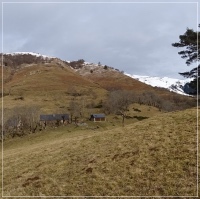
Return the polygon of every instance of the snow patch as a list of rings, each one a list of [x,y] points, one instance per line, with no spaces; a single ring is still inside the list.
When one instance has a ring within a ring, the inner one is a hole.
[[[12,56],[17,55],[30,55],[38,57],[49,58],[54,58],[56,57],[46,56],[48,55],[43,55],[38,53],[30,52],[16,52],[12,53],[3,53],[6,55],[14,55]]]
[[[189,78],[185,80],[175,79],[176,78],[162,77],[156,77],[144,76],[136,75],[124,74],[130,77],[146,84],[150,85],[154,87],[159,87],[168,89],[169,91],[184,95],[189,95],[185,93],[184,89],[186,84],[192,80],[194,79]]]

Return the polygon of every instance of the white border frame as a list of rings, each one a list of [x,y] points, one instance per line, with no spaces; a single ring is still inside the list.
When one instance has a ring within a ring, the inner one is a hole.
[[[4,4],[196,4],[197,10],[197,32],[198,30],[198,24],[199,26],[198,15],[199,17],[198,8],[199,6],[197,1],[191,2],[141,2],[88,2],[38,2],[22,2],[18,1],[20,2],[1,2],[2,7],[1,12],[2,10],[2,19],[1,23],[2,29],[2,64],[2,114],[2,198],[94,198],[92,197],[101,198],[134,198],[162,198],[175,198],[173,197],[180,198],[198,198],[198,188],[199,190],[198,182],[199,178],[198,173],[198,165],[199,167],[198,160],[198,149],[199,151],[198,144],[198,140],[199,136],[198,131],[198,102],[199,98],[197,93],[197,177],[197,185],[196,183],[197,191],[197,195],[195,196],[4,196],[3,193],[3,141],[4,137],[3,132],[3,85],[3,51],[4,53],[3,44],[3,8]],[[198,48],[199,50],[198,41],[198,34],[197,36],[197,50]],[[197,82],[197,90],[199,89],[198,80]],[[197,58],[197,66],[198,68],[198,63],[199,63]],[[198,76],[198,69],[197,71],[197,78]],[[197,51],[197,56],[198,58],[198,50]]]

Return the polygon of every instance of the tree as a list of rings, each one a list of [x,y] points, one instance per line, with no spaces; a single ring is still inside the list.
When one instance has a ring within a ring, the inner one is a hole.
[[[71,118],[71,124],[73,121],[73,117],[75,121],[75,124],[77,124],[77,120],[81,115],[81,107],[79,103],[74,99],[72,99],[69,104],[69,110]]]
[[[4,121],[3,123],[4,131],[8,136],[9,134],[13,137],[18,136],[22,136],[29,133],[35,133],[39,125],[39,115],[40,109],[39,107],[35,105],[32,106],[16,107],[10,110],[6,110],[4,113]]]
[[[192,29],[187,28],[186,32],[182,35],[179,36],[180,41],[177,43],[173,43],[172,46],[174,47],[181,48],[185,48],[185,49],[177,53],[182,56],[181,57],[181,58],[186,59],[186,63],[188,66],[200,60],[200,49],[197,47],[200,46],[200,39],[199,41],[200,32],[196,32]],[[199,93],[197,86],[200,81],[200,74],[199,76],[200,69],[200,65],[198,65],[198,66],[189,71],[181,73],[178,73],[181,75],[187,78],[195,78],[190,82],[189,86],[195,90],[194,94]],[[200,28],[200,23],[199,26]]]
[[[107,70],[108,68],[107,64],[106,66],[105,64],[104,69]]]
[[[130,92],[126,91],[118,90],[119,91],[114,91],[110,92],[110,93],[104,107],[106,111],[110,112],[108,113],[112,113],[123,116],[122,117],[122,124],[124,127],[124,120],[126,116],[126,112],[128,111],[128,107],[132,102],[132,94]]]

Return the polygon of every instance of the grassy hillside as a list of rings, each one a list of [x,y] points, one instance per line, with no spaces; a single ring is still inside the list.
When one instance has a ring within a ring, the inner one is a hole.
[[[103,88],[107,90],[127,90],[142,91],[149,90],[149,91],[153,90],[153,87],[150,86],[136,80],[125,75],[121,72],[115,69],[109,67],[106,69],[105,70],[103,66],[97,66],[93,68],[93,66],[91,65],[87,65],[77,70],[77,73],[81,74],[84,77],[86,77],[99,85]]]
[[[127,76],[116,69],[95,64],[87,64],[82,60],[72,62],[68,63],[57,58],[45,58],[34,56],[30,54],[24,55],[4,55],[4,65],[1,69],[0,74],[1,76],[3,68],[3,80],[4,108],[10,109],[21,106],[37,106],[41,108],[41,113],[66,112],[69,104],[74,99],[75,95],[78,102],[79,101],[87,107],[91,105],[91,103],[97,105],[107,98],[108,91],[119,90],[126,90],[135,92],[137,96],[142,93],[147,92],[151,95],[161,96],[160,101],[165,100],[171,101],[174,104],[184,108],[193,106],[194,99],[190,99],[186,97],[171,93],[165,89],[154,88]],[[192,104],[187,106],[180,104],[183,102]],[[173,102],[177,100],[177,104]]]
[[[88,86],[95,86],[96,89],[98,87],[91,82],[78,75],[72,70],[68,67],[59,67],[57,64],[53,63],[54,64],[50,63],[48,64],[35,64],[30,66],[24,67],[19,70],[15,71],[15,72],[10,80],[5,83],[4,86],[6,90],[9,88],[13,91],[10,91],[14,93],[18,91],[24,92],[40,91],[49,91],[56,90],[61,91],[65,90],[65,91],[72,86],[76,87],[77,86],[81,87]],[[4,72],[8,71],[9,69],[10,68],[4,70]]]
[[[14,72],[11,71],[10,68],[4,68],[4,108],[11,108],[21,106],[25,106],[36,105],[41,107],[43,112],[50,112],[58,110],[60,107],[64,107],[68,105],[70,100],[77,94],[79,98],[83,97],[85,101],[89,103],[90,99],[94,98],[94,95],[97,100],[104,99],[107,92],[106,90],[86,79],[77,74],[71,69],[68,66],[62,67],[56,63],[49,63],[45,64],[37,64],[27,65]]]
[[[75,127],[72,129],[66,127],[31,135],[21,138],[10,139],[4,142],[4,188],[3,192],[4,196],[60,196],[123,196],[195,196],[197,191],[196,183],[197,169],[197,154],[196,109],[189,109],[184,111],[160,114],[145,120],[121,127],[113,127],[109,129],[103,128],[103,124],[99,124],[99,128],[81,127]]]

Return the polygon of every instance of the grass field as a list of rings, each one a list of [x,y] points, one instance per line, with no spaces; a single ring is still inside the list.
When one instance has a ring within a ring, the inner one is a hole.
[[[125,127],[115,126],[107,128],[105,124],[99,124],[99,128],[79,127],[61,127],[56,129],[29,135],[22,138],[9,139],[4,142],[3,159],[3,195],[6,196],[148,196],[186,196],[196,196],[197,192],[197,126],[196,109],[189,109],[184,111],[169,113],[163,113],[145,120],[126,125]]]

